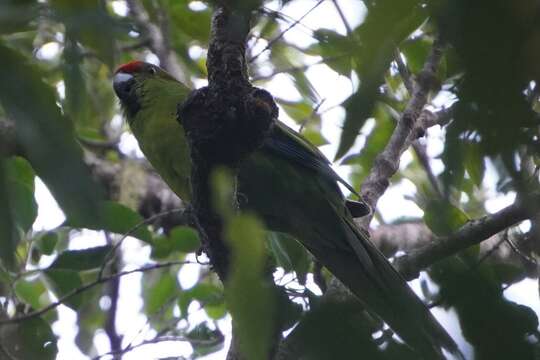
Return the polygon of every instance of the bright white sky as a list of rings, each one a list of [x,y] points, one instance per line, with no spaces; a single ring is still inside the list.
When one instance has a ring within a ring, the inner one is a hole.
[[[331,143],[320,148],[331,159],[335,154],[345,110],[339,107],[323,112],[339,104],[351,94],[354,86],[349,79],[339,75],[324,65],[316,65],[305,71],[321,98],[325,100],[320,109],[323,114],[322,133]],[[119,307],[117,326],[120,333],[124,334],[124,346],[130,343],[136,344],[143,340],[152,338],[155,334],[147,325],[145,316],[141,312],[142,307],[140,273],[121,278]],[[345,34],[345,29],[331,1],[325,1],[298,25],[284,36],[287,40],[303,46],[313,42],[310,29],[327,28]],[[378,206],[386,222],[404,216],[421,216],[424,212],[405,196],[415,194],[415,185],[406,179],[390,188],[380,200]],[[58,360],[88,360],[73,343],[76,332],[76,314],[64,305],[59,310],[59,319],[53,326],[53,330],[59,337],[59,349]],[[36,180],[36,198],[39,205],[38,217],[34,225],[34,230],[51,229],[62,223],[64,216],[42,181]],[[152,359],[170,356],[189,356],[192,350],[188,343],[168,343],[144,346],[126,354],[125,360]],[[536,281],[528,279],[510,287],[504,293],[508,298],[532,308],[540,315],[540,303],[538,299]],[[486,204],[487,212],[495,212],[512,203],[515,195],[495,195],[496,174],[488,163],[485,186],[492,198]],[[127,269],[138,267],[149,261],[149,249],[140,246],[137,240],[129,239],[122,246]],[[298,101],[299,95],[289,77],[285,74],[276,76],[266,87],[271,93],[279,93],[282,98]],[[365,8],[360,0],[337,0],[352,28],[359,24],[365,15]],[[466,353],[470,352],[470,346],[463,340],[453,312],[436,309],[434,313],[455,338]],[[69,244],[72,249],[95,246],[106,243],[102,233],[91,231],[83,231]],[[444,135],[439,127],[429,129],[426,142],[428,153],[432,158],[442,152]],[[315,0],[291,1],[282,11],[294,19],[298,19],[315,4]],[[194,285],[198,278],[197,266],[183,268],[179,275],[181,287],[188,288]],[[56,41],[42,46],[36,54],[39,59],[48,59],[58,56],[62,47]],[[230,318],[218,321],[218,325],[227,336],[227,343],[224,350],[203,359],[224,359],[230,335]],[[142,155],[133,136],[127,134],[122,137],[121,151]],[[100,332],[93,338],[99,354],[110,351],[107,337],[104,332]],[[127,15],[127,8],[124,0],[112,1],[114,11],[120,15]],[[195,303],[190,319],[199,322],[207,319],[202,311],[198,311]],[[335,166],[336,171],[346,179],[350,170],[345,166]],[[292,127],[298,129],[297,125],[281,110],[281,119]],[[443,168],[442,162],[435,158],[431,164],[438,174]],[[433,101],[437,107],[448,103],[449,98],[444,96]],[[412,155],[408,152],[403,155],[401,167],[412,161]],[[353,149],[360,149],[365,140],[365,136],[360,135]],[[204,4],[194,0],[190,5],[194,10],[204,8]],[[420,295],[419,281],[412,281],[411,286]],[[278,10],[278,0],[267,7]],[[157,57],[151,56],[146,61],[157,62]],[[59,94],[63,94],[63,84],[58,85]],[[199,52],[200,48],[193,47],[193,53]],[[255,45],[263,49],[266,43]],[[266,59],[263,54],[259,60]],[[107,305],[103,299],[100,304]]]

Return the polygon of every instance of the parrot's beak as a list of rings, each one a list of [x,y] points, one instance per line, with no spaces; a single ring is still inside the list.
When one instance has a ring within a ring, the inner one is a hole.
[[[114,75],[113,80],[113,87],[117,95],[122,102],[127,102],[132,95],[131,94],[135,80],[134,76],[130,74],[122,72],[119,72]]]
[[[135,77],[131,74],[123,72],[117,72],[113,78],[113,87],[115,92],[120,100],[122,107],[126,112],[128,116],[128,122],[133,119],[135,115],[141,108],[137,94],[136,87],[136,81]]]

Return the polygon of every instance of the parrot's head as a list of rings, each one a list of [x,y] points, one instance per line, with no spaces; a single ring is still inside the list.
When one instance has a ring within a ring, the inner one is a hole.
[[[120,101],[122,107],[126,114],[127,120],[131,123],[135,119],[138,112],[153,101],[157,101],[160,95],[169,93],[163,89],[178,88],[187,88],[164,70],[157,66],[152,64],[140,61],[132,61],[118,67],[113,77],[113,88]]]

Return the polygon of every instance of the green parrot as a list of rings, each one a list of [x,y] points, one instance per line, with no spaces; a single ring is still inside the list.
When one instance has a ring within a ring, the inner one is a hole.
[[[282,123],[278,121],[260,148],[243,161],[238,172],[238,190],[241,208],[253,210],[263,219],[269,230],[290,234],[300,242],[331,272],[354,293],[367,308],[378,315],[409,345],[425,359],[444,359],[442,348],[455,358],[464,359],[457,345],[436,320],[422,301],[418,298],[399,274],[354,222],[353,217],[365,215],[370,211],[368,206],[361,201],[346,201],[337,183],[342,183],[355,194],[354,190],[333,171],[329,162],[319,150],[300,135]],[[190,202],[191,197],[190,182],[191,166],[188,146],[182,127],[176,118],[177,105],[186,99],[191,90],[158,66],[139,61],[133,61],[119,67],[113,78],[113,87],[120,101],[128,123],[144,154],[163,179],[182,200]]]

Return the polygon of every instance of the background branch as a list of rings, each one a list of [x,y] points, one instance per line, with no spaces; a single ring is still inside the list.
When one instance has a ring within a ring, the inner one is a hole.
[[[148,38],[150,48],[160,60],[160,66],[172,74],[179,80],[187,84],[191,84],[190,78],[186,76],[189,72],[180,62],[174,51],[172,51],[169,39],[167,34],[168,30],[164,29],[167,25],[162,16],[162,24],[157,24],[151,21],[150,17],[143,5],[139,0],[127,0],[128,7],[131,14],[137,23],[144,36]]]
[[[406,279],[410,280],[416,278],[421,270],[426,268],[438,261],[455,254],[471,246],[479,243],[502,231],[527,219],[530,215],[528,207],[517,201],[516,203],[503,209],[496,213],[474,220],[470,221],[451,235],[442,237],[437,237],[421,248],[410,252],[403,256],[397,258],[394,265],[402,274]],[[540,197],[536,194],[535,201],[540,201]]]
[[[434,84],[436,77],[436,71],[443,53],[443,46],[438,39],[434,43],[422,70],[413,83],[413,90],[409,101],[388,143],[382,153],[377,156],[371,171],[362,185],[361,193],[365,200],[372,208],[376,208],[378,200],[386,190],[390,184],[389,180],[396,172],[399,168],[400,157],[414,139],[418,138],[418,134],[413,134],[413,130],[418,119],[427,101],[428,95]],[[362,219],[362,224],[367,226],[371,220],[371,215]]]

